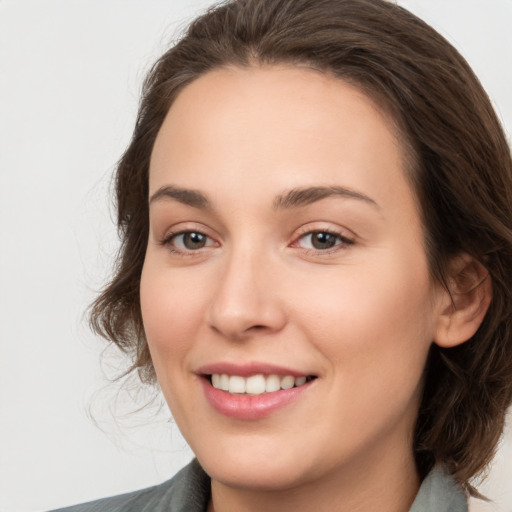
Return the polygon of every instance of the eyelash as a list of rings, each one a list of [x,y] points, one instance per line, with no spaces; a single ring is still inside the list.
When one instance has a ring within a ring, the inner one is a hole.
[[[210,236],[199,230],[189,230],[184,230],[167,234],[165,238],[159,242],[161,246],[167,246],[171,253],[181,256],[196,256],[200,254],[201,250],[214,244],[208,244],[208,241],[216,243]],[[354,240],[346,237],[336,230],[328,229],[317,229],[305,231],[299,235],[290,245],[290,247],[299,247],[299,242],[305,238],[320,234],[335,237],[336,243],[331,247],[323,249],[313,248],[301,248],[305,253],[317,255],[327,255],[345,249],[349,246],[354,244]],[[187,235],[199,235],[207,239],[205,246],[196,249],[198,250],[177,248],[173,243],[178,237]]]
[[[328,235],[333,237],[336,239],[336,243],[332,247],[323,249],[311,248],[302,248],[307,254],[322,255],[328,255],[345,249],[349,246],[355,244],[354,240],[347,237],[338,231],[331,229],[315,229],[306,231],[296,238],[296,240],[290,245],[293,247],[298,245],[299,241],[307,237],[311,237],[315,235]]]
[[[177,248],[173,243],[178,237],[188,235],[199,235],[207,239],[206,243],[208,244],[208,240],[213,242],[213,239],[203,232],[199,230],[190,229],[188,230],[184,230],[167,234],[167,235],[164,239],[160,241],[160,245],[165,246],[170,250],[170,252],[179,256],[195,256],[199,254],[201,249],[210,246],[206,245],[197,249],[198,250],[183,248]]]

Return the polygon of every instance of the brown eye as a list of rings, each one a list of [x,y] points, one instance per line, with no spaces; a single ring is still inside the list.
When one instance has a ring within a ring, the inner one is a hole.
[[[311,244],[313,248],[321,250],[324,249],[328,249],[334,247],[338,242],[339,236],[334,235],[330,233],[322,232],[316,232],[311,234]]]
[[[214,242],[210,237],[200,232],[192,231],[185,231],[183,232],[174,234],[166,239],[163,243],[169,246],[179,252],[196,251],[216,244]]]
[[[324,251],[339,247],[340,249],[348,246],[354,243],[353,241],[341,235],[342,234],[326,231],[310,231],[299,238],[297,245],[307,250]]]
[[[195,232],[189,232],[182,234],[183,240],[183,245],[186,249],[191,250],[196,250],[205,247],[207,241],[207,237],[201,233]]]

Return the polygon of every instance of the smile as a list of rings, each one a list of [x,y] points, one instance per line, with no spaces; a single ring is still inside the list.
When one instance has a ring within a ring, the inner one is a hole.
[[[216,373],[209,376],[210,382],[215,389],[221,390],[236,395],[244,394],[253,396],[275,392],[281,390],[287,390],[296,387],[300,387],[314,378],[311,376],[305,376],[295,377],[292,375],[286,375],[282,376],[275,374],[268,375],[258,374],[247,377],[236,375],[220,374]]]
[[[307,375],[271,365],[263,365],[259,364],[240,366],[221,363],[202,368],[199,374],[202,378],[198,380],[202,385],[204,396],[215,411],[225,416],[242,420],[261,420],[298,401],[315,385],[318,379],[316,375]]]

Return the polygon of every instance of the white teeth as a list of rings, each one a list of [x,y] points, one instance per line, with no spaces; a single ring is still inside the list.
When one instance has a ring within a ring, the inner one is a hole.
[[[220,389],[224,391],[228,391],[229,389],[229,376],[226,374],[222,374],[221,376],[220,374],[219,389]],[[213,376],[212,374],[212,378],[213,380]]]
[[[305,384],[306,380],[306,377],[304,376],[295,379],[295,386],[297,386],[297,387],[302,385]]]
[[[246,383],[245,387],[246,389],[246,393],[256,395],[264,393],[266,386],[265,379],[263,375],[254,375],[246,379]]]
[[[211,374],[211,382],[213,387],[220,390],[227,391],[232,394],[244,394],[257,395],[265,393],[277,391],[281,389],[285,390],[300,386],[306,383],[307,379],[305,376],[295,378],[289,375],[285,376],[271,375],[265,376],[261,374],[254,375],[246,378],[240,376],[223,374]]]
[[[295,382],[295,378],[292,376],[285,376],[281,378],[281,380],[280,385],[282,389],[290,389],[294,386]]]
[[[266,379],[265,391],[267,392],[271,392],[278,391],[280,388],[280,380],[279,376],[275,375],[268,375]]]
[[[233,375],[229,377],[229,393],[233,394],[234,393],[245,393],[246,389],[246,381],[247,380],[242,377]]]

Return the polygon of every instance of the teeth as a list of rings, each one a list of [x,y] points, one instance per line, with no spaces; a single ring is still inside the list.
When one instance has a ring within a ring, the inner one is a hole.
[[[306,383],[306,378],[304,375],[303,377],[295,378],[295,386],[297,387],[302,385]]]
[[[255,395],[264,393],[266,389],[266,384],[264,375],[255,375],[246,379],[246,383],[245,388],[246,393]]]
[[[240,376],[223,374],[212,374],[211,377],[212,386],[223,391],[227,391],[232,394],[241,394],[258,395],[267,392],[273,392],[281,389],[285,390],[300,386],[306,383],[308,379],[305,376],[296,378],[289,375],[285,376],[271,375],[265,376],[261,374],[254,375],[246,378]]]
[[[229,391],[229,376],[225,374],[221,374],[223,375],[220,375],[219,385],[219,389],[226,391]]]
[[[266,379],[265,391],[267,392],[271,392],[278,391],[280,388],[280,380],[279,376],[275,375],[268,375]]]
[[[290,389],[294,386],[295,382],[295,378],[292,376],[285,376],[281,378],[281,380],[280,385],[282,389]]]
[[[245,393],[246,389],[246,381],[247,380],[242,377],[238,376],[230,376],[229,379],[229,393]]]

